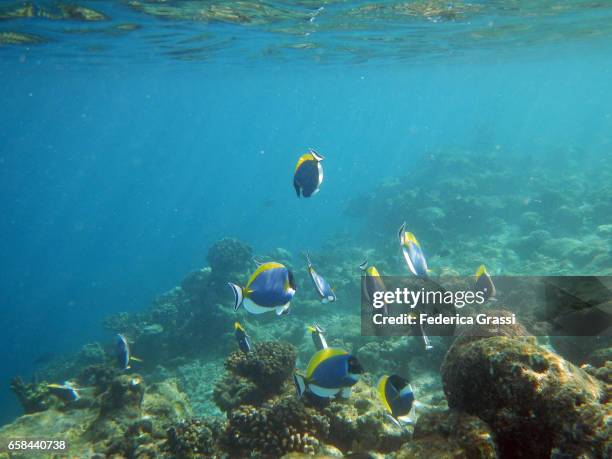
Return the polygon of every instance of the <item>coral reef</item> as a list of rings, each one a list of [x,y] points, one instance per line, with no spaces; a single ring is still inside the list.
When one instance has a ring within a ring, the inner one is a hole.
[[[25,383],[21,378],[17,377],[11,381],[10,387],[17,397],[25,413],[28,414],[44,411],[56,404],[57,398],[52,396],[45,382],[39,384],[33,383]]]
[[[133,343],[133,352],[144,361],[139,368],[153,369],[155,364],[162,363],[167,367],[183,364],[185,357],[196,357],[203,354],[207,358],[211,358],[210,351],[215,352],[219,355],[226,354],[233,342],[225,338],[231,329],[235,319],[231,304],[231,294],[226,285],[228,280],[246,282],[249,268],[253,266],[251,248],[235,239],[222,239],[211,246],[208,254],[209,266],[188,274],[179,287],[174,288],[156,298],[149,309],[141,313],[130,314],[122,313],[109,317],[105,322],[106,327],[115,333],[125,333]]]
[[[177,379],[179,388],[186,394],[193,409],[194,414],[199,417],[221,416],[221,412],[213,400],[214,384],[209,383],[218,379],[223,367],[223,359],[205,361],[195,360],[179,366],[172,370],[159,366],[151,377],[157,380],[164,380],[174,376]]]
[[[413,437],[409,442],[405,443],[399,451],[390,456],[395,459],[425,459],[429,458],[444,459],[496,459],[498,455],[494,439],[494,435],[489,426],[477,417],[456,411],[426,413],[420,417],[415,429]]]
[[[233,352],[226,360],[224,364],[227,372],[215,386],[213,397],[218,406],[225,411],[229,411],[234,408],[247,403],[256,405],[273,395],[280,394],[293,373],[296,357],[296,350],[292,345],[278,342],[262,342],[254,346],[252,352],[245,354],[239,351]]]
[[[610,212],[609,189],[607,185],[591,187],[594,173],[601,183],[611,183],[610,168],[596,162],[578,168],[572,178],[572,186],[568,188],[565,177],[557,173],[560,167],[574,168],[575,161],[569,157],[551,159],[528,156],[516,158],[528,165],[532,179],[525,180],[524,170],[504,160],[505,151],[447,151],[425,155],[411,167],[409,179],[388,181],[366,195],[354,197],[346,206],[346,214],[366,222],[369,240],[376,245],[379,254],[386,254],[393,260],[392,242],[388,236],[396,231],[407,209],[420,209],[418,215],[411,214],[408,226],[418,235],[433,266],[451,266],[460,273],[471,274],[482,261],[495,272],[529,274],[608,274],[612,272],[612,256],[611,239],[607,236]],[[495,167],[473,167],[475,163]],[[520,193],[516,192],[516,183],[521,183]],[[473,231],[477,227],[487,231]]]
[[[256,453],[262,457],[279,457],[285,453],[293,451],[312,453],[318,451],[320,444],[319,438],[325,438],[329,430],[329,421],[314,409],[306,407],[302,401],[289,396],[257,408],[247,405],[241,407],[231,413],[229,417],[228,427],[225,433],[225,447],[234,457],[244,457],[250,452]]]
[[[183,421],[167,429],[167,438],[163,450],[168,453],[173,457],[180,458],[189,458],[198,455],[204,455],[209,458],[219,451],[219,447],[217,443],[223,432],[225,427],[221,421],[217,419],[206,420],[194,419]]]
[[[295,358],[295,352],[292,347],[282,343],[261,343],[259,352],[264,355],[274,356],[280,352],[272,349],[283,349],[286,361],[281,363],[277,357],[265,359],[236,352],[226,360],[227,373],[215,388],[215,400],[228,414],[228,425],[225,433],[224,448],[239,456],[249,450],[256,451],[263,457],[277,457],[291,451],[310,453],[319,452],[328,447],[337,448],[344,451],[365,451],[370,450],[391,451],[398,448],[407,438],[408,432],[399,430],[386,418],[369,379],[365,382],[361,381],[354,386],[352,396],[347,400],[334,400],[328,403],[312,402],[307,398],[297,399],[289,381],[293,365],[287,365],[290,358]],[[233,390],[235,380],[240,381],[240,391],[232,392],[232,398],[228,398],[226,393]],[[266,395],[267,401],[260,403]]]
[[[252,264],[253,253],[251,247],[235,239],[229,238],[225,238],[215,243],[208,249],[207,260],[212,270],[214,278],[226,282],[231,279],[244,273],[244,268]]]
[[[167,437],[166,429],[184,419],[191,417],[192,413],[186,397],[178,389],[175,380],[169,380],[147,387],[139,375],[121,375],[114,378],[102,393],[96,396],[92,403],[81,405],[45,406],[45,410],[21,417],[11,424],[0,428],[0,438],[60,438],[68,441],[71,456],[80,457],[123,457],[146,458],[158,457]],[[47,457],[45,452],[39,457]]]
[[[352,451],[356,452],[373,451],[389,452],[398,449],[409,437],[409,429],[399,429],[392,423],[387,418],[373,386],[374,381],[365,377],[353,387],[353,393],[348,400],[335,400],[321,411],[329,419],[330,429],[328,442],[343,451]]]
[[[99,343],[89,343],[84,345],[75,353],[57,357],[50,362],[46,367],[38,372],[38,377],[51,381],[65,381],[83,373],[83,377],[79,376],[79,383],[84,385],[84,380],[88,379],[86,374],[91,368],[95,367],[100,369],[105,368],[110,372],[112,365],[113,355],[110,349],[106,349]],[[92,381],[87,381],[88,384]]]
[[[478,416],[490,425],[496,436],[501,457],[550,457],[552,453],[571,456],[610,457],[610,427],[605,420],[610,411],[609,396],[602,384],[582,370],[529,340],[509,337],[490,337],[479,339],[470,339],[455,343],[449,351],[442,366],[441,371],[449,407]],[[520,445],[516,442],[517,438],[521,439]]]
[[[129,336],[133,353],[144,360],[126,374],[116,367],[111,346],[88,344],[73,355],[54,360],[38,376],[47,381],[73,380],[83,389],[80,403],[66,402],[50,394],[45,385],[14,380],[13,389],[29,414],[0,429],[0,437],[58,436],[67,438],[75,455],[143,458],[234,457],[340,457],[344,454],[395,458],[456,457],[465,458],[578,456],[605,457],[609,454],[610,427],[604,423],[609,404],[612,365],[609,342],[606,338],[552,338],[547,343],[581,366],[582,370],[537,343],[528,330],[546,330],[537,314],[525,314],[526,324],[492,330],[480,325],[456,327],[454,336],[433,338],[435,348],[426,354],[420,337],[371,337],[358,335],[360,315],[352,306],[359,303],[359,276],[355,261],[366,255],[386,273],[405,268],[384,255],[394,249],[384,242],[376,252],[335,243],[318,253],[311,253],[338,294],[338,303],[322,305],[311,287],[303,284],[289,316],[239,317],[251,337],[252,352],[239,352],[231,329],[236,318],[225,281],[245,282],[254,267],[251,248],[233,239],[224,239],[213,245],[208,254],[208,266],[190,273],[180,285],[159,296],[146,311],[109,317],[106,327]],[[349,398],[324,402],[296,397],[291,377],[295,367],[302,367],[315,350],[305,326],[315,318],[323,326],[328,344],[352,350],[366,370]],[[413,384],[418,404],[416,424],[400,429],[389,421],[373,387],[378,376],[391,373],[401,374]],[[539,250],[549,236],[542,234],[542,213],[529,210],[537,215],[523,215],[531,239],[509,250],[520,258],[524,250]],[[439,202],[423,207],[419,219],[431,228],[443,226],[450,210]],[[488,314],[504,314],[505,305],[520,302],[521,311],[528,312],[535,298],[526,294],[519,298],[511,296],[486,306]],[[472,263],[473,244],[449,248],[443,238],[438,242],[448,255],[437,255],[436,265],[461,254]],[[262,258],[280,260],[288,266],[297,260],[285,249],[275,249]],[[495,211],[497,221],[478,216],[505,234],[503,215]],[[296,278],[308,281],[304,264],[295,264]],[[509,252],[490,251],[491,256],[504,258]],[[470,193],[474,192],[466,183],[454,185]],[[524,440],[520,451],[515,447],[518,436]],[[457,271],[443,268],[440,273],[455,275]],[[499,203],[494,199],[486,204],[496,209]],[[432,231],[432,239],[444,236]]]

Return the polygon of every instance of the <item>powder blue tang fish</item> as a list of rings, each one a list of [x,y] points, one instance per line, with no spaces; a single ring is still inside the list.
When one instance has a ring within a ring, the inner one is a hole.
[[[427,263],[422,248],[413,233],[405,231],[405,221],[399,229],[398,234],[399,241],[405,261],[411,273],[420,277],[427,277],[428,273]]]
[[[120,368],[124,370],[130,369],[130,362],[133,361],[141,362],[142,360],[135,357],[131,354],[130,346],[128,341],[124,334],[117,334],[117,343],[116,354],[118,363]]]
[[[249,338],[245,330],[239,322],[235,322],[234,326],[235,330],[235,335],[240,349],[243,353],[248,354],[251,350],[251,346]]]
[[[306,253],[306,256],[308,272],[314,285],[316,290],[320,297],[322,303],[334,302],[337,299],[335,294],[329,283],[318,273],[317,273],[313,267],[308,253]]]
[[[316,323],[311,326],[306,327],[310,333],[315,347],[317,351],[324,349],[328,347],[326,340],[323,334],[324,330]]]
[[[293,183],[297,196],[310,197],[317,193],[319,191],[323,178],[323,169],[321,163],[323,161],[324,157],[311,148],[309,153],[303,154],[298,160],[294,173],[294,178]]]
[[[416,417],[415,410],[415,399],[413,390],[410,384],[403,378],[397,375],[386,375],[381,377],[377,385],[377,393],[390,418],[396,425],[400,426],[403,424],[413,423]]]
[[[227,283],[233,290],[235,299],[234,306],[235,310],[239,309],[242,304],[247,311],[253,314],[259,314],[271,311],[276,311],[277,316],[287,312],[291,301],[296,291],[295,281],[292,272],[282,264],[275,262],[261,263],[249,279],[245,288],[232,283]]]
[[[357,383],[363,370],[358,360],[353,356],[347,352],[341,349],[328,347],[319,351],[313,355],[308,365],[305,376],[297,372],[294,375],[294,381],[298,396],[302,396],[306,390],[318,397],[323,398],[333,398],[340,394],[343,398],[347,398],[351,395],[351,387]]]

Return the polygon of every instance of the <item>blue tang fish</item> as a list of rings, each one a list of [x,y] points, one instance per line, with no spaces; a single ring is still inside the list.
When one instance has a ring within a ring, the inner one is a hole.
[[[140,362],[143,361],[131,355],[130,347],[127,338],[122,334],[118,334],[116,353],[117,353],[117,359],[119,366],[122,370],[130,369],[130,362],[134,361]]]
[[[275,310],[278,316],[287,312],[291,301],[296,291],[295,281],[292,272],[282,264],[275,262],[267,262],[261,264],[251,276],[244,288],[232,283],[228,283],[234,293],[235,298],[234,309],[237,310],[240,306],[244,304],[245,309],[252,314],[259,314]]]
[[[76,401],[80,399],[80,396],[78,390],[74,384],[68,381],[67,381],[62,384],[48,384],[47,386],[51,392],[66,401]]]
[[[306,257],[308,268],[308,272],[314,285],[316,290],[320,297],[322,303],[334,302],[337,298],[333,290],[329,284],[321,275],[317,273],[313,267],[308,253],[306,253]]]
[[[397,425],[413,423],[416,419],[415,406],[415,399],[413,390],[410,384],[403,378],[397,375],[386,376],[386,375],[381,377],[377,385],[377,392],[381,401],[388,413],[388,417]]]
[[[298,197],[309,197],[317,193],[323,180],[323,170],[321,162],[325,158],[311,148],[309,153],[303,154],[298,160],[294,173],[294,177],[293,184]]]
[[[496,291],[495,286],[493,282],[491,277],[486,269],[485,265],[480,265],[475,274],[476,278],[474,289],[476,292],[480,291],[484,293],[485,301],[490,299],[495,300]]]
[[[412,233],[405,231],[405,221],[401,226],[398,232],[398,236],[403,255],[410,272],[416,276],[423,277],[427,277],[428,273],[427,263],[422,249],[418,241]]]
[[[234,326],[235,330],[235,335],[240,349],[243,353],[247,354],[251,351],[251,347],[249,338],[245,330],[239,322],[235,322]]]
[[[318,397],[325,398],[335,398],[339,393],[341,397],[346,398],[350,396],[352,388],[358,381],[363,370],[358,360],[347,352],[341,349],[327,347],[315,353],[308,364],[306,375],[303,375],[297,372],[293,375],[297,393],[300,398],[306,390]]]
[[[326,340],[323,334],[324,330],[316,323],[311,326],[306,327],[310,331],[313,342],[315,347],[317,351],[324,349],[328,347]]]

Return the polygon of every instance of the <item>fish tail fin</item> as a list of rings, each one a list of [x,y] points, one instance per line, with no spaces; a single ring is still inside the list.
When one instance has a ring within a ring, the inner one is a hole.
[[[244,293],[243,288],[233,283],[229,283],[227,284],[231,287],[234,294],[234,310],[236,311],[239,309],[243,302],[244,298]]]
[[[408,415],[408,421],[410,424],[414,424],[416,422],[417,418],[417,403],[415,402],[414,401],[410,411]]]
[[[365,271],[368,266],[368,262],[367,257],[359,266],[359,268],[363,271]]]
[[[391,415],[387,413],[385,413],[385,417],[390,421],[397,427],[401,429],[403,429],[403,427],[401,423],[394,417]]]
[[[301,188],[299,184],[295,179],[293,183],[298,199],[299,198],[301,197]]]
[[[305,392],[306,386],[305,380],[303,376],[297,372],[293,374],[293,378],[298,398],[301,398]]]
[[[475,275],[477,278],[486,273],[486,268],[484,264],[481,264],[476,271]]]

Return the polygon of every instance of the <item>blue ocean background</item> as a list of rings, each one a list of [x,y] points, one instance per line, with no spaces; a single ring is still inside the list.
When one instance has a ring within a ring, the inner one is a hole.
[[[507,162],[516,162],[516,155],[553,156],[576,148],[579,166],[610,154],[612,133],[612,45],[595,36],[592,40],[560,41],[506,53],[474,48],[455,59],[382,60],[359,63],[319,63],[299,58],[284,61],[227,59],[180,62],[152,54],[145,59],[122,58],[93,64],[79,57],[63,56],[61,43],[26,48],[0,48],[0,194],[2,217],[0,221],[0,310],[2,362],[0,369],[0,423],[8,422],[20,413],[16,398],[9,392],[8,382],[16,373],[31,379],[39,368],[34,362],[42,353],[66,354],[93,340],[112,340],[100,321],[111,313],[144,309],[154,296],[176,285],[188,271],[205,265],[208,246],[224,236],[236,237],[252,245],[257,253],[281,246],[297,253],[307,248],[318,248],[338,237],[366,241],[368,228],[343,212],[349,200],[368,192],[388,178],[412,174],[421,156],[443,150],[501,149]],[[296,158],[312,146],[325,155],[325,181],[317,199],[297,200],[291,184]],[[572,169],[558,171],[571,177]],[[487,229],[474,227],[474,234]]]

